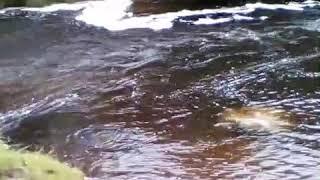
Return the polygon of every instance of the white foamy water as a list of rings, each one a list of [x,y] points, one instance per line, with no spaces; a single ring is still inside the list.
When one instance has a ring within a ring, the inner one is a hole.
[[[276,10],[279,9],[294,11],[303,11],[307,7],[313,7],[320,4],[317,2],[311,1],[307,1],[303,3],[289,3],[288,5],[274,4],[275,5],[260,3],[250,4],[240,7],[228,8],[196,10],[195,11],[185,10],[155,15],[139,17],[134,17],[128,10],[132,3],[130,0],[122,0],[116,1],[106,0],[104,1],[98,2],[91,4],[91,6],[83,10],[82,14],[77,17],[76,19],[92,25],[106,28],[106,29],[115,31],[136,28],[149,28],[155,30],[168,29],[173,26],[174,21],[182,17],[201,15],[212,15],[220,13],[230,13],[230,17],[216,18],[210,18],[209,16],[205,18],[201,18],[196,21],[182,21],[197,25],[207,25],[224,23],[233,21],[264,20],[268,17],[262,17],[254,18],[246,15],[253,12],[258,9]]]
[[[195,25],[211,25],[237,21],[241,21],[264,20],[269,18],[267,16],[257,17],[251,17],[249,14],[259,9],[272,10],[278,10],[280,9],[290,11],[302,11],[306,8],[311,8],[320,5],[319,2],[308,0],[302,3],[296,3],[292,2],[288,4],[266,4],[262,3],[246,4],[245,6],[229,8],[194,10],[195,11],[185,10],[154,15],[144,16],[133,16],[133,12],[130,12],[130,8],[133,3],[132,0],[103,0],[99,1],[88,1],[70,4],[56,4],[40,8],[19,8],[26,11],[53,12],[61,10],[72,11],[82,11],[76,18],[76,20],[82,21],[90,25],[105,28],[112,31],[116,31],[139,28],[147,28],[155,30],[169,29],[169,28],[173,27],[175,21],[178,21],[182,23],[187,23]],[[200,15],[205,16],[196,20],[184,20],[183,17],[196,16]],[[224,17],[218,17],[214,18],[214,15],[221,13],[230,14],[230,16]],[[0,13],[5,13],[8,9],[0,11]]]
[[[128,11],[132,3],[130,0],[120,0],[116,2],[108,0],[104,0],[106,1],[97,2],[93,4],[89,7],[83,10],[81,15],[77,16],[76,19],[87,23],[93,25],[106,28],[106,29],[115,31],[120,30],[130,29],[137,28],[149,28],[155,30],[167,29],[172,27],[175,20],[182,17],[207,14],[227,13],[238,14],[246,14],[254,11],[254,9],[250,9],[239,7],[233,8],[219,9],[215,9],[211,10],[209,9],[192,11],[188,10],[184,10],[177,12],[173,12],[161,14],[145,16],[136,17],[132,16],[132,13]],[[193,24],[214,24],[227,22],[233,20],[232,18],[224,18],[214,19],[208,18],[208,20],[200,19],[199,18],[199,22],[193,22]],[[111,9],[110,11],[107,9]]]
[[[88,2],[81,2],[79,3],[75,3],[71,4],[65,3],[55,4],[47,6],[40,8],[25,7],[19,8],[7,8],[0,10],[0,14],[5,14],[7,11],[12,10],[32,11],[39,12],[45,12],[49,13],[59,11],[76,11],[84,9],[86,9],[90,3]]]

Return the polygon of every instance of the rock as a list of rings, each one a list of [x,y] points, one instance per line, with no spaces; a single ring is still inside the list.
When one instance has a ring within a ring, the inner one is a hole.
[[[241,127],[247,129],[251,129],[269,131],[273,131],[271,132],[278,131],[282,131],[286,130],[294,125],[293,119],[289,113],[283,111],[272,109],[252,107],[242,107],[244,108],[236,109],[228,109],[223,113],[222,114],[222,121],[220,122],[232,122],[237,124]]]

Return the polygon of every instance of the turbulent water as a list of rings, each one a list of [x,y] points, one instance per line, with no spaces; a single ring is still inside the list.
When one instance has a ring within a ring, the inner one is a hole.
[[[184,10],[153,15],[137,15],[131,12],[132,1],[126,0],[105,0],[53,5],[41,8],[13,8],[0,10],[0,120],[3,133],[14,144],[28,145],[32,149],[44,149],[55,153],[61,159],[80,168],[90,177],[100,179],[283,179],[318,179],[320,175],[320,31],[320,4],[312,0],[302,3],[276,4],[271,5],[259,3],[219,9]],[[240,107],[272,108],[290,113],[294,126],[289,131],[281,132],[260,131],[236,126],[219,126],[221,113],[227,108],[233,109]]]

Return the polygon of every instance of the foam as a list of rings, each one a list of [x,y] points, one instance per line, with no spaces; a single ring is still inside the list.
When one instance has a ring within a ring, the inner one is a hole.
[[[125,11],[128,10],[131,4],[127,2],[122,2],[127,0],[120,0],[118,5],[111,4],[114,6],[118,7],[116,12],[115,10],[110,18],[109,11],[105,10],[101,11],[101,7],[103,3],[110,4],[109,0],[105,0],[107,1],[100,2],[100,5],[97,3],[82,12],[82,14],[76,17],[77,20],[82,21],[88,24],[96,26],[103,27],[109,30],[116,31],[135,28],[149,28],[155,30],[168,29],[173,26],[173,21],[181,17],[191,16],[198,15],[206,14],[227,13],[236,13],[247,14],[254,11],[254,9],[243,8],[241,7],[232,8],[212,9],[197,10],[195,11],[185,10],[155,15],[144,16],[140,17],[136,17],[132,16],[132,13]],[[216,20],[203,19],[198,22],[193,23],[195,24],[211,24],[224,23],[233,19],[225,18],[227,19],[214,19]],[[119,6],[119,4],[126,5],[128,6]],[[100,17],[109,17],[105,19]]]
[[[4,14],[9,11],[15,10],[28,11],[38,12],[49,13],[59,11],[78,11],[84,9],[85,9],[90,6],[91,2],[80,2],[78,3],[69,4],[67,3],[63,3],[55,4],[39,8],[33,7],[20,7],[22,8],[13,7],[2,9],[0,9],[0,14]]]
[[[62,3],[60,4],[55,4],[48,6],[40,8],[24,8],[21,10],[30,11],[47,12],[65,11],[77,11],[82,9],[86,9],[90,3],[76,3],[72,4]]]
[[[63,4],[56,4],[40,8],[19,8],[23,10],[28,11],[48,12],[48,13],[62,10],[67,11],[82,11],[76,18],[76,20],[82,21],[90,25],[106,28],[111,31],[118,31],[137,28],[147,28],[155,30],[159,30],[172,28],[176,19],[183,23],[185,22],[196,25],[211,25],[225,23],[235,21],[245,21],[260,20],[262,21],[269,18],[267,16],[257,17],[251,17],[249,14],[258,10],[259,9],[271,10],[302,11],[306,8],[311,8],[320,5],[320,3],[312,0],[308,0],[302,3],[298,3],[292,2],[288,4],[267,4],[261,3],[247,4],[240,7],[213,9],[193,10],[195,11],[188,10],[184,10],[176,12],[165,13],[161,14],[144,16],[133,16],[132,12],[130,12],[130,8],[133,3],[132,0],[102,0],[98,1],[88,1],[70,4],[65,3]],[[182,20],[181,18],[185,17],[203,15],[209,15],[220,14],[218,13],[230,14],[228,17],[212,18],[209,16],[192,21],[190,20]],[[0,10],[0,13],[5,13],[8,9]]]
[[[307,7],[314,7],[320,3],[309,0],[303,3],[276,4],[265,4],[263,3],[247,4],[241,7],[197,10],[193,11],[188,10],[184,10],[176,12],[166,13],[157,15],[153,15],[138,17],[133,17],[131,13],[127,11],[132,3],[131,1],[127,0],[121,0],[114,4],[114,1],[106,0],[101,2],[93,4],[90,8],[85,9],[76,19],[84,22],[91,25],[102,27],[112,31],[116,31],[135,28],[149,28],[155,30],[167,29],[172,28],[174,21],[182,17],[210,14],[226,13],[230,13],[230,17],[225,17],[221,18],[213,19],[209,17],[205,18],[201,18],[193,22],[187,21],[179,21],[182,22],[188,22],[195,25],[208,25],[219,24],[234,21],[239,21],[264,20],[269,18],[265,16],[258,18],[251,17],[246,15],[255,11],[258,9],[275,10],[281,9],[291,11],[303,11]],[[113,11],[107,11],[111,8],[108,6],[112,6]],[[105,9],[100,7],[105,7]],[[107,18],[100,18],[105,17]]]

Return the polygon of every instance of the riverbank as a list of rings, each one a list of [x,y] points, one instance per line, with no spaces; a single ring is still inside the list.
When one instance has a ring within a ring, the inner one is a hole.
[[[84,176],[82,172],[75,168],[71,168],[65,164],[61,163],[49,156],[36,152],[33,153],[20,150],[17,151],[12,149],[8,146],[2,142],[0,142],[0,180],[10,180],[14,179],[27,180],[67,180],[65,179],[72,180],[83,180]]]

